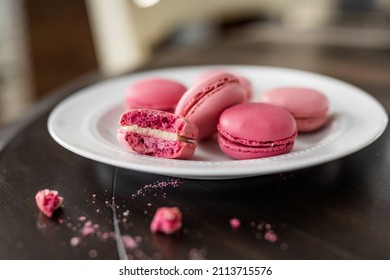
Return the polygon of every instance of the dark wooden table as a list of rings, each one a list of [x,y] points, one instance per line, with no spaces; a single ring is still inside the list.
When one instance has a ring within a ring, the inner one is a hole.
[[[92,73],[62,88],[38,105],[20,122],[0,133],[0,259],[188,259],[390,259],[390,133],[389,129],[373,144],[349,156],[321,165],[292,172],[241,179],[215,181],[180,179],[122,169],[83,158],[61,147],[49,135],[47,129],[47,117],[53,107],[63,98],[75,91],[105,78],[96,73]],[[185,49],[168,51],[156,56],[142,70],[184,65],[231,64],[271,65],[307,70],[336,77],[361,87],[380,101],[388,112],[390,108],[390,88],[389,84],[390,54],[389,50],[377,50],[311,46],[262,44],[252,43],[227,43],[212,49]],[[182,210],[184,225],[180,232],[171,236],[150,233],[149,226],[156,208],[162,206],[177,206]],[[65,199],[64,207],[51,219],[44,217],[37,209],[34,198],[36,192],[44,188],[57,189]],[[236,216],[241,222],[241,227],[235,230],[230,227],[229,220]]]

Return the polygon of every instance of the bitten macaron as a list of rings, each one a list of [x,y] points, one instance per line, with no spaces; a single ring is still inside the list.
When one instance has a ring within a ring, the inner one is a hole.
[[[319,129],[327,123],[328,119],[329,102],[327,97],[322,93],[320,91],[304,87],[278,87],[270,90],[261,95],[260,100],[262,102],[268,103],[283,107],[291,113],[297,122],[298,131],[303,132],[311,132]]]
[[[161,110],[173,113],[178,102],[187,89],[182,83],[171,79],[161,78],[148,78],[135,82],[128,87],[125,96],[125,110],[134,109],[152,109]]]
[[[198,136],[198,129],[194,124],[183,118],[168,112],[158,110],[146,109],[134,109],[124,112],[121,116],[119,120],[120,127],[117,132],[117,140],[122,146],[141,154],[159,157],[177,159],[188,159],[194,154],[196,147],[196,140]]]
[[[199,140],[205,139],[214,135],[217,131],[217,125],[219,117],[223,110],[231,106],[244,102],[246,99],[246,91],[239,81],[234,75],[227,73],[219,73],[204,78],[200,80],[187,90],[178,103],[175,112],[178,115],[187,119],[198,127],[199,131]]]
[[[290,152],[293,148],[297,133],[296,121],[288,111],[278,106],[264,103],[243,103],[227,108],[220,116],[218,126],[218,142],[222,151],[231,158],[239,160],[261,158],[284,154]]]

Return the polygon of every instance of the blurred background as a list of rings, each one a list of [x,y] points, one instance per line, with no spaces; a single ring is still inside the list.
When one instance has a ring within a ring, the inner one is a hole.
[[[220,64],[227,63],[269,65],[289,67],[335,75],[350,82],[363,81],[370,75],[370,80],[389,86],[390,65],[371,53],[381,53],[389,57],[390,47],[390,0],[214,0],[38,0],[0,0],[0,127],[18,120],[24,111],[62,85],[92,71],[99,71],[108,76],[114,76],[144,67],[152,62],[157,67],[198,64]],[[351,49],[357,50],[356,54],[363,57],[360,67],[343,60],[344,55]],[[330,57],[327,66],[319,68],[318,55],[321,51],[321,57]],[[261,50],[278,48],[279,52],[265,57],[260,55]],[[337,51],[324,54],[323,46]],[[202,60],[196,60],[196,54],[202,53]],[[259,52],[259,59],[253,59],[254,52]],[[229,50],[234,50],[235,55],[230,56]],[[378,69],[379,63],[384,68]]]

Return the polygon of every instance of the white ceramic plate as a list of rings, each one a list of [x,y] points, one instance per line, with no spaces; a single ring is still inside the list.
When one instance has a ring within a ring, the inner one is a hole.
[[[52,137],[62,146],[79,155],[114,166],[146,172],[185,178],[204,179],[223,179],[245,177],[290,171],[320,164],[346,156],[367,146],[380,136],[386,127],[388,120],[387,114],[381,105],[369,94],[347,83],[328,77],[312,73],[289,69],[253,66],[230,66],[219,66],[170,68],[138,73],[99,83],[84,89],[70,96],[57,105],[51,113],[48,120],[48,129]],[[141,155],[124,149],[117,143],[116,135],[118,119],[123,111],[123,101],[126,88],[135,81],[149,77],[162,77],[176,79],[188,86],[201,74],[212,69],[223,69],[247,77],[252,82],[255,94],[253,100],[257,101],[263,91],[278,86],[305,86],[320,90],[328,97],[331,105],[331,119],[327,126],[317,132],[298,136],[295,146],[289,154],[261,159],[243,160],[233,160],[221,153],[215,138],[199,144],[192,160],[174,160]]]

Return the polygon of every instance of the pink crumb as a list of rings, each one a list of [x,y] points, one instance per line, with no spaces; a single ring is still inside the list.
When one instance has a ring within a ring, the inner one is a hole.
[[[72,237],[70,241],[70,245],[74,247],[79,245],[81,241],[81,238],[79,237]]]
[[[188,258],[191,260],[201,260],[205,259],[205,258],[207,254],[207,250],[203,249],[192,248],[189,252],[188,254]]]
[[[98,252],[95,250],[93,249],[88,252],[90,253],[88,253],[91,258],[96,258],[98,256]]]
[[[236,218],[233,218],[230,220],[230,224],[233,229],[236,229],[240,227],[241,225],[241,224],[240,220]]]
[[[282,243],[281,243],[280,247],[282,251],[284,251],[288,250],[289,246],[288,243],[284,242]]]
[[[36,203],[41,212],[48,217],[52,217],[53,214],[55,210],[62,206],[62,204],[64,199],[58,195],[58,192],[54,190],[45,189],[37,192],[35,196]]]
[[[267,230],[267,231],[264,235],[265,240],[266,240],[273,243],[277,241],[278,237],[274,232],[273,230]]]
[[[125,247],[125,248],[129,249],[133,249],[137,247],[137,243],[135,239],[128,235],[124,235],[123,237],[122,235],[122,240]]]
[[[158,208],[155,214],[150,226],[150,230],[154,233],[158,232],[162,232],[166,234],[171,234],[181,229],[182,225],[182,215],[178,207],[162,207]]]
[[[87,221],[81,229],[81,233],[83,236],[87,236],[95,233],[99,226],[98,224],[93,224],[91,221]]]

